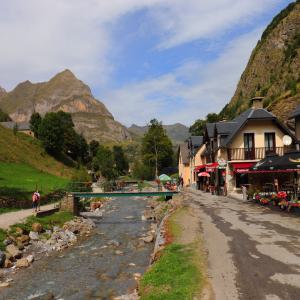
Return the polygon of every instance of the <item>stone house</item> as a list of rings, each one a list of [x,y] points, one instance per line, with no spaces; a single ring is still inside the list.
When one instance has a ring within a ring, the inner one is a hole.
[[[29,122],[16,122],[11,121],[7,122],[0,122],[0,126],[1,125],[4,127],[13,130],[17,125],[17,131],[31,136],[34,137],[34,133],[33,132],[30,128],[30,126]]]

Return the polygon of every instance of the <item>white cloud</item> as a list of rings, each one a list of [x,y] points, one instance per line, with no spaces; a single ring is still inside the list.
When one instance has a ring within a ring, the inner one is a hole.
[[[122,16],[140,9],[147,8],[155,26],[163,41],[159,47],[167,48],[201,38],[206,38],[224,31],[235,25],[255,19],[255,15],[283,0],[211,0],[207,1],[193,0],[83,0],[0,0],[0,34],[1,38],[0,57],[0,85],[10,89],[19,82],[29,79],[33,81],[45,80],[65,68],[69,68],[90,85],[104,85],[107,81],[112,79],[112,72],[116,67],[109,57],[110,50],[119,45],[112,44],[110,30]]]
[[[157,34],[161,41],[155,50],[165,50],[198,39],[212,39],[225,33],[233,27],[255,22],[256,16],[287,0],[134,0],[17,0],[0,0],[0,35],[1,39],[0,56],[0,86],[10,90],[18,83],[28,79],[34,82],[46,80],[61,70],[68,68],[95,90],[107,90],[98,97],[104,100],[117,119],[129,125],[133,122],[145,123],[155,116],[167,122],[179,121],[189,124],[199,117],[203,117],[209,112],[218,110],[230,98],[252,48],[260,35],[257,31],[246,35],[229,44],[222,55],[217,60],[204,64],[193,61],[185,64],[173,72],[171,70],[159,77],[134,83],[114,91],[109,91],[108,87],[117,85],[114,81],[114,71],[117,67],[110,56],[112,49],[121,46],[111,37],[114,27],[123,16],[146,8],[148,19],[144,22],[151,21],[151,30]],[[148,26],[144,25],[143,29],[147,35]]]
[[[163,40],[157,47],[163,49],[169,48],[201,38],[207,39],[211,39],[219,35],[236,26],[242,26],[256,21],[256,18],[267,10],[279,4],[280,0],[228,0],[215,0],[203,1],[187,0],[183,1],[179,0],[165,0],[163,6],[155,10],[153,14],[162,29]]]
[[[45,80],[64,69],[69,68],[81,78],[91,84],[104,84],[110,76],[114,66],[107,57],[112,46],[109,28],[123,15],[145,6],[150,1],[144,0],[113,0],[109,1],[97,0],[42,0],[0,0],[0,34],[1,38],[0,57],[0,85],[10,89],[19,82],[29,79],[35,81]]]
[[[114,115],[118,116],[118,120],[129,126],[135,122],[142,125],[149,121],[151,118],[159,116],[167,124],[179,122],[190,125],[198,118],[204,118],[207,113],[219,111],[230,99],[233,94],[239,78],[246,64],[251,52],[257,41],[261,33],[260,29],[244,35],[229,43],[217,60],[206,64],[202,64],[198,62],[190,62],[183,65],[173,72],[159,77],[125,86],[118,90],[107,93],[104,98],[107,99],[107,105]]]

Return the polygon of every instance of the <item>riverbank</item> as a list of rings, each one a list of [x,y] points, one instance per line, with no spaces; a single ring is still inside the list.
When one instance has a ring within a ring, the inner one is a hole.
[[[199,220],[190,208],[182,206],[182,199],[178,199],[176,205],[176,210],[165,220],[162,230],[164,234],[164,239],[165,245],[159,247],[156,251],[153,264],[145,274],[141,280],[139,288],[140,300],[178,299],[211,299],[211,290],[206,275],[206,265],[205,267],[206,257],[202,244]]]
[[[96,212],[88,212],[83,215],[92,220],[96,226],[91,235],[73,246],[63,251],[50,253],[25,269],[21,269],[14,275],[9,287],[1,289],[0,299],[45,299],[46,295],[54,299],[87,299],[91,298],[106,299],[113,299],[123,295],[131,294],[136,289],[138,281],[149,265],[149,261],[153,250],[153,242],[158,219],[156,212],[164,212],[166,203],[162,203],[161,210],[157,208],[152,199],[142,197],[138,198],[123,197],[115,198],[108,202]]]
[[[95,226],[93,222],[87,219],[76,217],[69,213],[65,212],[59,212],[49,216],[41,217],[29,216],[24,222],[15,224],[6,231],[1,230],[0,239],[0,288],[9,287],[14,280],[13,277],[19,270],[30,267],[36,260],[42,259],[47,256],[52,252],[59,252],[77,243],[78,239],[89,235],[91,231]]]

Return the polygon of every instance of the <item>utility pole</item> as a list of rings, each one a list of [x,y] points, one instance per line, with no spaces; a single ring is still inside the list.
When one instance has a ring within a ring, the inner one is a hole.
[[[155,179],[159,178],[158,177],[158,150],[155,136],[154,138],[154,142],[155,158]]]

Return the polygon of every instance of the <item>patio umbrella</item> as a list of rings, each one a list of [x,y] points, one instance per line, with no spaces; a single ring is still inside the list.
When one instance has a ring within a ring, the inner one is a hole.
[[[278,159],[274,164],[274,169],[281,170],[300,170],[300,152],[298,151],[293,151],[295,152],[291,152],[287,153]]]
[[[280,158],[278,155],[274,154],[270,155],[269,155],[265,158],[256,163],[253,167],[250,168],[250,171],[261,171],[265,170],[266,171],[273,170],[274,168],[274,166],[279,159]]]
[[[160,181],[171,181],[171,177],[167,176],[169,175],[163,174],[159,176]]]
[[[210,177],[210,174],[207,172],[201,172],[197,175],[200,177]]]

